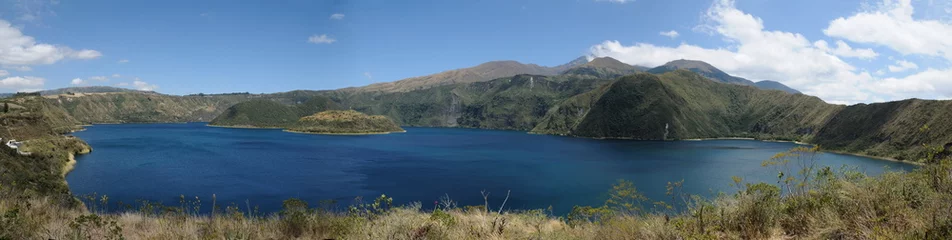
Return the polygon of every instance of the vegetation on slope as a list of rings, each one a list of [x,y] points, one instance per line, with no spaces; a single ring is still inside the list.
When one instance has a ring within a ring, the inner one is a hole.
[[[236,104],[230,107],[217,117],[210,122],[210,125],[217,126],[244,127],[283,128],[293,125],[302,117],[322,111],[341,109],[339,105],[326,97],[314,96],[309,98],[298,104],[289,105],[266,99],[257,99]]]
[[[0,138],[7,139],[11,139],[25,140],[60,134],[80,129],[78,126],[79,122],[61,108],[50,103],[37,96],[24,96],[0,100],[0,134]]]
[[[330,134],[371,134],[380,133],[403,132],[404,130],[398,126],[385,116],[377,115],[371,116],[351,110],[329,110],[300,118],[297,123],[286,129],[295,132]]]
[[[549,109],[568,97],[588,91],[609,81],[589,77],[567,76],[518,75],[485,82],[449,85],[414,91],[398,93],[357,93],[342,91],[314,92],[313,94],[325,95],[352,109],[369,114],[388,116],[400,125],[407,126],[425,126],[528,130],[533,128]]]
[[[952,147],[952,125],[950,121],[952,117],[952,101],[943,101],[910,99],[901,101],[882,103],[853,105],[846,107],[831,118],[817,133],[812,142],[833,150],[906,160],[925,158],[928,150],[925,146],[940,146],[947,149]]]
[[[227,108],[238,102],[249,99],[248,95],[185,96],[176,96],[143,92],[118,92],[110,93],[63,94],[45,97],[50,102],[59,106],[67,111],[73,118],[85,124],[96,123],[132,123],[155,122],[183,122],[206,121],[210,120],[217,116]]]
[[[753,84],[757,87],[761,89],[768,90],[778,90],[794,94],[800,94],[801,92],[795,89],[789,87],[781,83],[775,81],[767,80],[762,80],[764,81],[759,81]]]
[[[839,110],[840,106],[830,105],[815,97],[788,94],[777,91],[765,91],[750,87],[712,82],[697,74],[681,70],[658,75],[648,74],[637,74],[621,78],[606,89],[600,89],[564,103],[545,118],[552,120],[532,130],[536,132],[600,138],[627,138],[648,140],[706,138],[733,136],[738,137],[754,137],[770,139],[802,139],[814,133],[833,114]]]

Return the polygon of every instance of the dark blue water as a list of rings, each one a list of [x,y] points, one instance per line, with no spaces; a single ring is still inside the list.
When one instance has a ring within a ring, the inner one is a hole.
[[[791,143],[732,140],[658,142],[586,139],[527,134],[523,132],[437,128],[408,128],[406,133],[384,135],[336,136],[287,133],[279,130],[235,129],[208,127],[201,123],[184,124],[151,124],[97,125],[75,135],[87,141],[95,151],[79,157],[76,167],[67,177],[70,188],[77,195],[95,193],[108,195],[111,202],[122,201],[130,204],[136,200],[161,201],[169,205],[178,205],[178,195],[198,196],[207,204],[215,193],[219,205],[233,202],[245,206],[245,200],[265,211],[279,210],[282,200],[293,197],[315,203],[320,200],[335,199],[347,205],[358,195],[370,199],[383,193],[399,204],[417,201],[428,207],[441,196],[448,195],[462,205],[482,205],[481,189],[490,192],[491,207],[500,205],[508,189],[512,194],[506,206],[513,209],[538,209],[552,206],[556,214],[566,213],[575,205],[600,205],[607,197],[607,190],[619,179],[632,180],[640,191],[653,200],[668,200],[664,194],[666,182],[684,180],[685,191],[710,196],[720,191],[733,192],[731,176],[739,176],[748,181],[775,182],[777,171],[761,167],[761,161],[798,145]],[[892,170],[911,170],[911,165],[847,155],[822,154],[819,164],[837,167],[844,165],[854,166],[871,174],[879,174],[887,167]]]

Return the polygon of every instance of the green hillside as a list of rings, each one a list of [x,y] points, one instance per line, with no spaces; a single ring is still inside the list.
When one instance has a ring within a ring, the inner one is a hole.
[[[348,108],[369,114],[386,116],[403,126],[433,126],[523,130],[528,131],[535,127],[550,108],[567,98],[591,90],[609,81],[585,76],[556,76],[518,75],[484,82],[451,85],[398,93],[355,93],[343,91],[314,92],[338,101]]]
[[[827,104],[815,97],[789,94],[778,91],[765,91],[750,87],[712,82],[693,72],[682,70],[659,75],[647,74],[636,74],[619,79],[607,89],[594,92],[565,103],[547,116],[547,123],[537,127],[534,132],[601,138],[624,138],[654,140],[659,139],[679,139],[725,137],[753,137],[773,139],[801,139],[813,133],[840,107]]]
[[[230,107],[217,117],[212,120],[209,124],[215,126],[244,127],[283,128],[291,125],[297,122],[300,118],[311,114],[328,110],[332,110],[341,109],[341,107],[327,97],[318,96],[314,96],[295,104],[285,104],[269,99],[257,99],[239,103]]]
[[[847,107],[832,117],[829,122],[821,128],[812,141],[828,149],[907,160],[927,157],[923,145],[943,147],[949,149],[952,143],[952,101],[943,101],[910,99],[901,101],[870,104],[860,104]]]
[[[216,117],[226,109],[236,103],[250,99],[250,95],[183,96],[177,96],[143,92],[117,92],[113,93],[63,94],[52,96],[44,96],[48,101],[63,108],[78,121],[85,124],[94,123],[179,122],[187,122],[208,121]]]
[[[371,116],[352,110],[329,110],[300,118],[295,124],[287,128],[288,131],[296,132],[326,134],[375,134],[397,132],[405,131],[385,116],[376,115]]]
[[[0,138],[8,139],[12,138],[20,140],[25,140],[60,134],[80,129],[79,124],[74,118],[63,109],[56,105],[46,101],[43,98],[35,96],[28,96],[3,99],[0,103]]]

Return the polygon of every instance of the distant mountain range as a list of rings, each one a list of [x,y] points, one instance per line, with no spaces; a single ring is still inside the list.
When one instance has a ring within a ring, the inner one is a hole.
[[[97,123],[213,121],[213,125],[253,127],[283,126],[313,113],[327,110],[348,109],[371,115],[382,115],[403,126],[418,126],[505,129],[581,137],[662,140],[725,137],[748,137],[773,140],[793,140],[820,144],[827,149],[907,160],[923,158],[924,145],[952,147],[952,101],[907,100],[896,102],[844,106],[825,103],[819,98],[802,94],[779,83],[771,81],[754,82],[729,75],[706,63],[680,59],[652,69],[628,65],[611,58],[579,59],[553,68],[508,61],[502,61],[384,84],[375,84],[364,87],[317,91],[303,90],[265,94],[222,94],[177,96],[110,88],[73,88],[48,91],[61,94],[27,98],[42,100],[48,112],[66,114],[65,120],[46,122]],[[6,101],[23,106],[21,97]],[[8,133],[24,132],[7,128]],[[98,94],[81,94],[87,91]]]
[[[802,93],[779,82],[766,80],[765,81],[755,82],[743,78],[732,76],[724,72],[705,62],[690,60],[684,60],[682,59],[669,62],[661,66],[647,70],[650,73],[659,74],[669,72],[680,69],[688,70],[697,73],[714,81],[725,83],[742,85],[753,86],[763,89],[775,90],[779,90],[791,93]]]

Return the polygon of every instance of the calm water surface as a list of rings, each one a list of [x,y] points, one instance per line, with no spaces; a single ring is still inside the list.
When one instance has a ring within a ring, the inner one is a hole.
[[[666,200],[665,183],[685,179],[685,191],[710,196],[720,191],[732,193],[731,176],[739,176],[749,181],[775,182],[776,171],[761,167],[760,163],[777,153],[798,146],[792,143],[731,140],[659,142],[585,139],[527,134],[522,132],[439,128],[406,128],[406,133],[384,135],[340,136],[297,134],[273,130],[206,127],[204,123],[184,124],[148,124],[96,125],[74,135],[87,141],[95,150],[90,154],[79,156],[76,168],[67,177],[70,188],[77,195],[95,193],[108,195],[111,202],[122,201],[128,203],[144,199],[178,206],[178,195],[198,196],[207,204],[215,193],[219,204],[235,203],[257,205],[264,211],[277,211],[285,198],[296,197],[315,203],[320,200],[335,199],[342,203],[349,203],[358,195],[369,199],[387,193],[398,205],[418,200],[428,207],[441,196],[448,195],[462,205],[482,205],[481,189],[490,192],[491,207],[501,203],[508,189],[512,192],[506,207],[514,209],[537,209],[552,206],[556,214],[565,214],[575,205],[600,205],[607,197],[606,191],[619,179],[632,180],[640,191],[653,200]],[[887,170],[912,170],[912,165],[853,156],[827,153],[820,156],[819,164],[837,167],[849,164],[874,175]]]

